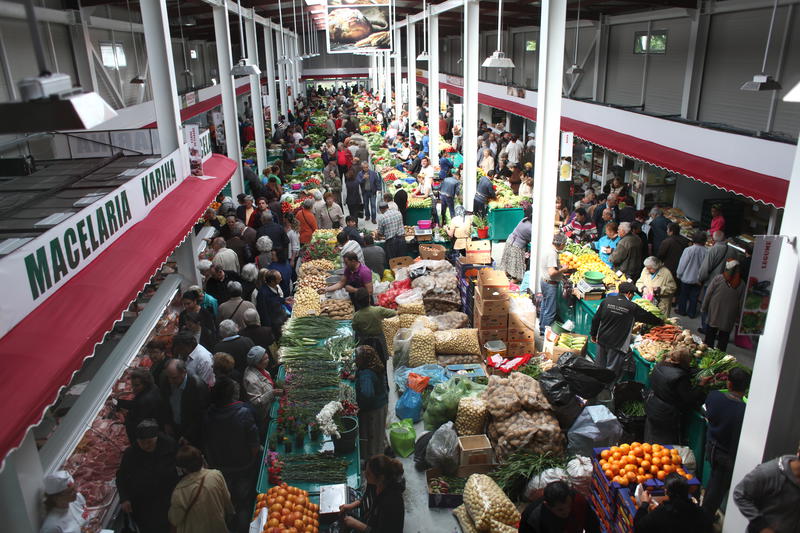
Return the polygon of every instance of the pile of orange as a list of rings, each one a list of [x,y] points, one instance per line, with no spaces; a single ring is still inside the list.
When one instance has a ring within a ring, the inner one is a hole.
[[[263,530],[264,533],[319,533],[319,506],[309,500],[308,492],[282,483],[281,485],[270,488],[267,493],[258,494],[254,519],[265,508],[268,513],[268,518]]]
[[[692,474],[687,473],[682,466],[682,462],[679,452],[674,449],[670,449],[658,444],[654,444],[635,442],[612,447],[602,451],[599,457],[599,464],[608,480],[618,483],[623,486],[639,484],[652,479],[664,480],[666,476],[674,471],[689,480],[693,478]]]

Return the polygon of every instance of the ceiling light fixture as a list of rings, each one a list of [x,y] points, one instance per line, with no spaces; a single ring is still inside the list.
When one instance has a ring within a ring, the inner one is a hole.
[[[424,15],[423,22],[423,51],[417,56],[416,61],[429,61],[429,55],[427,51],[428,43],[428,36],[430,28],[429,25],[429,12],[427,4],[427,0],[423,0],[423,11]]]
[[[181,15],[181,0],[177,0],[178,15],[178,19],[181,23],[179,26],[182,54],[184,69],[182,74],[186,79],[186,84],[192,88],[194,87],[193,78],[193,72],[189,68],[186,50],[186,44],[183,29],[183,18]]]
[[[573,63],[566,71],[566,73],[572,75],[576,76],[584,73],[584,70],[579,66],[577,61],[578,57],[579,38],[580,30],[580,17],[581,5],[580,0],[578,0],[578,5],[577,18],[575,30],[576,34],[574,56]]]
[[[482,63],[482,67],[497,68],[514,68],[515,66],[512,60],[504,56],[506,55],[501,51],[502,25],[502,9],[503,1],[499,0],[498,5],[498,19],[497,42],[497,49]]]
[[[761,72],[754,75],[752,80],[745,82],[740,88],[740,90],[747,91],[767,91],[780,90],[782,87],[772,76],[766,73],[766,66],[771,38],[772,34],[777,10],[778,0],[774,0],[773,9],[763,58]]]
[[[246,55],[245,42],[243,28],[241,8],[241,4],[239,0],[237,0],[237,6],[239,23],[240,45],[240,55],[241,57],[237,64],[233,65],[231,71],[231,76],[259,76],[261,72],[258,66],[251,64],[249,64]],[[182,0],[178,0],[179,3]]]

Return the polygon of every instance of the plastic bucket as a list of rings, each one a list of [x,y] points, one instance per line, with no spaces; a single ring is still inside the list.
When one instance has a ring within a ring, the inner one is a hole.
[[[483,227],[485,228],[478,228],[476,229],[477,235],[479,239],[487,239],[488,237],[489,228],[487,227]]]
[[[336,455],[346,455],[352,453],[355,449],[356,444],[359,434],[359,427],[358,418],[347,416],[342,418],[342,428],[340,431],[340,438],[333,438],[334,450]]]

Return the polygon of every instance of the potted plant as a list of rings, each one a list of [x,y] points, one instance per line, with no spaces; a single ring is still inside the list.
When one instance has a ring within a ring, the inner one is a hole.
[[[476,228],[477,235],[479,239],[484,239],[488,238],[488,231],[489,229],[485,218],[474,214],[473,219],[473,224]]]

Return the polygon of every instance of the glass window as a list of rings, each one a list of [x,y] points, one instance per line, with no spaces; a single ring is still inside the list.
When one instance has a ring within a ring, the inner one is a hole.
[[[126,57],[122,43],[112,43],[108,42],[106,43],[100,43],[100,50],[102,62],[104,67],[113,68],[127,67]]]
[[[634,54],[665,54],[667,46],[667,30],[658,30],[656,31],[651,31],[648,37],[648,32],[635,32],[634,47]]]
[[[194,49],[190,49],[190,58],[194,60],[196,60],[198,57],[197,51]]]

